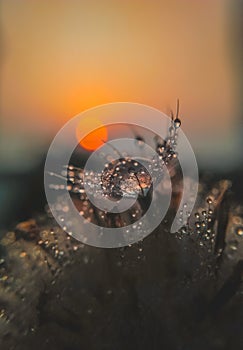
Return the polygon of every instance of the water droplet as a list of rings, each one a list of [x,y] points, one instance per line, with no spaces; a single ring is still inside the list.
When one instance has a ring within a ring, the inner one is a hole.
[[[135,169],[132,167],[131,166],[128,170],[128,173],[132,175],[136,173]]]
[[[236,241],[230,241],[229,243],[229,247],[232,251],[236,251],[238,246],[238,242]]]
[[[136,138],[136,144],[141,147],[144,145],[144,139],[142,137],[138,136]]]
[[[72,185],[67,185],[66,187],[67,191],[71,191],[72,189]]]
[[[212,204],[213,201],[211,197],[207,197],[207,202],[208,204]]]
[[[181,120],[178,118],[177,117],[174,121],[174,124],[175,128],[179,128],[181,125]]]
[[[243,227],[239,226],[240,227],[237,227],[235,231],[237,235],[243,237]]]
[[[188,233],[187,232],[187,230],[185,226],[184,225],[181,229],[181,233],[184,234]]]
[[[5,315],[5,311],[6,310],[2,309],[0,311],[0,318],[3,318]]]

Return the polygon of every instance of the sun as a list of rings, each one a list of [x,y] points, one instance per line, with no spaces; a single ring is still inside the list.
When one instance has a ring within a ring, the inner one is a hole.
[[[79,143],[82,147],[89,151],[93,151],[100,147],[102,145],[108,140],[108,133],[107,129],[98,118],[85,118],[80,121],[76,130],[76,136]],[[83,137],[84,133],[87,136]]]

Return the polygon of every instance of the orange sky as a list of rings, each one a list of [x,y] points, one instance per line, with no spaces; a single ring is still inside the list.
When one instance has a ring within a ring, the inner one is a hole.
[[[1,18],[3,45],[2,67],[1,116],[0,124],[3,135],[7,135],[5,143],[6,148],[10,136],[16,140],[28,137],[38,145],[46,136],[53,135],[71,117],[83,110],[99,104],[118,101],[129,101],[147,104],[166,112],[175,107],[176,97],[180,97],[184,131],[193,137],[196,146],[204,152],[213,143],[220,149],[220,140],[225,136],[231,138],[232,121],[235,105],[235,90],[228,39],[227,8],[230,0],[105,0],[73,1],[55,0],[1,0]],[[204,146],[205,133],[213,140]]]

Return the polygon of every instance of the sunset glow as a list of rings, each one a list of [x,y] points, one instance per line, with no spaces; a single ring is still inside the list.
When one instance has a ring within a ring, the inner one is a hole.
[[[222,140],[233,136],[233,127],[232,116],[236,115],[237,104],[234,89],[234,80],[232,62],[233,52],[229,47],[229,14],[228,7],[232,0],[197,1],[187,0],[156,1],[140,0],[106,0],[78,1],[54,0],[50,1],[14,0],[3,0],[1,8],[2,16],[2,52],[1,131],[7,136],[3,146],[10,150],[9,139],[23,144],[23,139],[29,152],[29,144],[41,144],[50,140],[63,125],[74,116],[90,108],[103,104],[117,102],[132,102],[144,104],[154,107],[167,114],[175,108],[176,100],[180,98],[183,127],[201,152],[212,154],[211,150],[222,150]],[[106,135],[106,131],[102,128],[101,135],[82,141],[86,148],[96,148],[99,144],[94,140]],[[210,141],[205,143],[205,133]],[[24,148],[23,155],[28,151]]]
[[[86,119],[82,119],[78,127],[77,126],[76,134],[77,140],[83,148],[84,148],[89,151],[91,151],[95,150],[107,141],[108,137],[108,134],[107,129],[104,125],[103,127],[102,124],[98,119],[94,118],[84,118]],[[88,134],[84,137],[82,137],[83,133]]]

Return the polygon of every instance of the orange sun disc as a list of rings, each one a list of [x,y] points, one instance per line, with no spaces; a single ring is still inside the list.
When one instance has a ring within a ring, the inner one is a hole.
[[[102,123],[101,121],[95,118],[84,118],[79,124],[76,130],[76,136],[78,141],[82,147],[89,151],[93,151],[95,150],[106,142],[108,138],[108,134],[107,129]],[[85,137],[81,136],[85,134],[86,135]],[[93,130],[90,132],[88,131]]]

